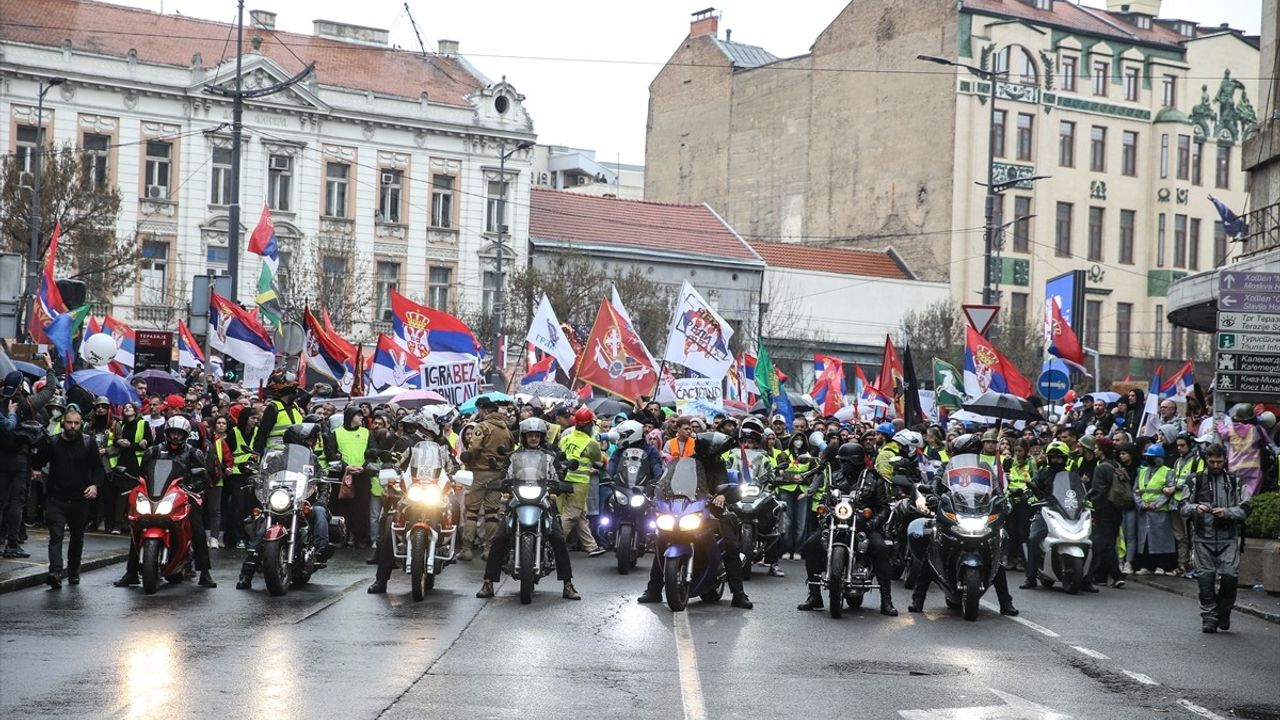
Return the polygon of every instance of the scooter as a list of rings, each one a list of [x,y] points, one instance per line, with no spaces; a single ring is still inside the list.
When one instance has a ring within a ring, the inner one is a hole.
[[[662,561],[665,597],[671,610],[677,612],[685,610],[691,596],[698,596],[705,602],[716,602],[723,597],[726,579],[722,561],[722,550],[717,533],[718,521],[712,514],[708,498],[701,496],[697,489],[698,467],[696,458],[678,458],[671,469],[670,496],[657,501],[659,546],[665,545]]]
[[[1085,571],[1090,567],[1092,551],[1091,536],[1092,527],[1091,512],[1085,505],[1086,493],[1081,477],[1068,472],[1060,472],[1055,475],[1049,499],[1032,504],[1032,508],[1038,508],[1047,530],[1047,535],[1041,543],[1042,560],[1038,579],[1043,587],[1050,587],[1060,581],[1068,594],[1078,594],[1085,581]]]
[[[962,607],[965,621],[977,620],[980,599],[990,587],[999,569],[1003,527],[1007,517],[1004,501],[994,493],[994,475],[992,469],[974,453],[954,456],[943,476],[948,490],[938,498],[936,515],[932,530],[933,538],[925,557],[949,607]]]
[[[193,533],[189,518],[192,512],[201,512],[201,497],[189,494],[181,483],[185,478],[177,475],[178,465],[162,455],[158,458],[148,460],[142,469],[141,475],[135,478],[119,467],[114,472],[119,476],[137,481],[138,485],[129,494],[129,519],[133,541],[139,555],[139,565],[144,593],[149,595],[157,592],[160,577],[172,584],[180,583],[191,570],[193,561],[191,546]]]

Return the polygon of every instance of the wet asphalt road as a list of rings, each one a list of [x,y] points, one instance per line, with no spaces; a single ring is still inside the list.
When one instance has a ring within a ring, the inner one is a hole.
[[[7,718],[528,718],[937,718],[1159,718],[1232,717],[1232,707],[1271,712],[1253,717],[1280,717],[1280,626],[1236,613],[1231,633],[1202,636],[1192,600],[1142,586],[1073,597],[1052,591],[1014,592],[1027,625],[994,614],[994,599],[975,624],[946,609],[935,589],[925,615],[906,614],[907,595],[897,586],[898,618],[885,618],[868,609],[837,619],[793,609],[803,594],[799,563],[784,562],[785,580],[758,576],[746,586],[757,606],[750,611],[694,603],[682,619],[660,606],[635,604],[646,574],[618,576],[611,558],[574,557],[581,602],[562,601],[555,578],[544,578],[532,606],[520,606],[509,581],[491,601],[475,599],[482,569],[479,562],[449,566],[426,601],[412,602],[404,575],[394,575],[389,595],[366,595],[372,571],[353,550],[343,551],[309,585],[281,598],[268,597],[259,578],[252,593],[233,589],[239,554],[214,550],[217,590],[165,585],[156,596],[110,587],[122,566],[86,573],[80,586],[53,592],[41,587],[0,596],[0,717]]]

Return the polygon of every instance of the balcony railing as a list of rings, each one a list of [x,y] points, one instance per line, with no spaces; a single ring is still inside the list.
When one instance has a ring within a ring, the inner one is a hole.
[[[1280,201],[1271,205],[1253,210],[1243,216],[1244,224],[1244,231],[1237,241],[1242,243],[1241,258],[1264,251],[1280,248]]]

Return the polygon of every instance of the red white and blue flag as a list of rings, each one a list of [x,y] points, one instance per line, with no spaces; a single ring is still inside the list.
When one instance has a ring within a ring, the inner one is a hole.
[[[385,334],[380,334],[369,372],[370,385],[376,390],[380,392],[389,388],[421,388],[421,359],[409,351],[404,346]]]
[[[179,357],[179,367],[202,368],[205,364],[205,358],[201,346],[185,322],[179,319],[177,340]]]
[[[814,366],[815,380],[810,395],[819,406],[824,416],[833,416],[843,405],[843,400],[845,392],[845,378],[842,361],[838,358],[819,354],[814,355]]]
[[[964,360],[964,382],[966,395],[975,398],[987,392],[1009,393],[1022,398],[1029,398],[1033,392],[1032,384],[1018,371],[1017,367],[988,340],[976,331],[971,325],[966,330],[966,346]]]
[[[1084,355],[1083,348],[1076,334],[1064,317],[1058,299],[1054,297],[1051,301],[1051,314],[1048,319],[1047,332],[1048,343],[1046,349],[1048,353],[1057,357],[1074,370],[1089,375],[1084,365]]]
[[[469,327],[459,319],[447,313],[419,304],[392,289],[391,294],[392,324],[396,343],[415,359],[418,365],[427,364],[431,365],[458,362],[475,361],[484,355],[483,348]]]
[[[118,349],[114,361],[120,365],[131,369],[135,363],[135,332],[131,327],[107,314],[104,321],[102,330],[110,334],[116,342]]]
[[[1187,361],[1177,372],[1162,381],[1159,394],[1161,398],[1184,399],[1193,392],[1195,381],[1193,365],[1192,361]]]
[[[253,368],[270,370],[274,364],[275,349],[269,334],[255,316],[237,304],[215,292],[210,292],[210,347]]]
[[[307,307],[304,311],[305,340],[302,359],[306,368],[316,371],[334,380],[343,392],[349,393],[356,378],[356,354],[354,346],[327,328]]]
[[[37,293],[31,308],[28,325],[29,332],[36,343],[48,345],[51,341],[46,331],[60,315],[65,314],[67,310],[56,283],[54,275],[60,231],[60,223],[55,226],[44,260]]]
[[[551,355],[546,356],[530,365],[521,381],[521,385],[535,382],[553,380],[557,369],[557,362],[555,357]]]

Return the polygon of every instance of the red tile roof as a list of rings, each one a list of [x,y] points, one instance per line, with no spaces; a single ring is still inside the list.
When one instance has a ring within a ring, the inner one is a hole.
[[[750,244],[770,267],[776,267],[825,272],[838,274],[899,279],[912,279],[889,253],[839,248],[819,247],[794,243],[756,242]]]
[[[1154,23],[1150,29],[1141,29],[1125,20],[1122,15],[1101,9],[1082,7],[1070,0],[1056,0],[1053,4],[1053,10],[1038,9],[1022,0],[963,0],[965,9],[1026,20],[1134,42],[1154,43],[1164,45],[1178,45],[1187,39],[1170,28]]]
[[[0,17],[0,41],[57,47],[70,38],[73,49],[124,58],[130,49],[136,49],[139,62],[189,67],[194,53],[200,53],[206,67],[213,67],[224,55],[224,47],[234,57],[234,36],[228,40],[232,24],[148,11],[86,0],[3,0],[4,11]],[[248,53],[252,36],[262,36],[261,52],[291,74],[300,71],[308,62],[317,62],[316,77],[320,84],[417,99],[424,89],[432,101],[454,105],[471,106],[464,97],[484,84],[456,59],[435,54],[424,60],[418,53],[355,44],[300,34],[253,28],[246,21],[244,47]],[[305,61],[295,59],[290,49]]]
[[[671,204],[585,195],[571,192],[535,187],[531,190],[530,237],[543,240],[634,248],[670,253],[674,255],[694,255],[758,263],[760,259],[747,243],[740,238],[706,205]]]

